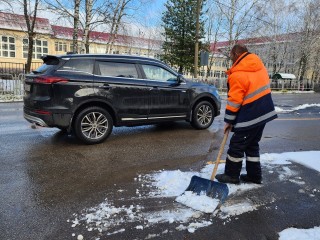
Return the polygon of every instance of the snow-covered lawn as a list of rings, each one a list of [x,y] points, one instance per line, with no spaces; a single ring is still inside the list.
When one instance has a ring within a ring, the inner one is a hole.
[[[199,172],[190,171],[184,172],[179,170],[165,171],[166,170],[144,175],[139,175],[133,180],[141,186],[135,190],[135,194],[132,198],[132,202],[147,200],[154,201],[154,204],[161,204],[164,200],[166,208],[156,211],[148,206],[144,206],[143,203],[137,204],[116,206],[113,200],[107,199],[97,206],[83,210],[81,214],[74,214],[74,219],[68,220],[73,228],[79,225],[86,226],[87,231],[95,231],[105,236],[121,233],[126,231],[150,229],[162,223],[175,223],[178,227],[149,235],[144,238],[149,239],[161,236],[165,238],[165,234],[171,231],[179,231],[186,230],[191,233],[200,228],[212,225],[215,218],[218,218],[226,222],[232,221],[232,217],[251,211],[257,210],[262,205],[258,205],[245,198],[241,201],[233,202],[227,202],[218,209],[216,209],[218,203],[217,199],[208,198],[207,196],[196,196],[189,191],[182,195],[190,182],[191,176],[196,175],[208,179],[210,178],[213,168],[213,164],[208,164]],[[279,181],[286,179],[290,179],[294,183],[301,185],[305,184],[301,177],[297,176],[296,172],[290,169],[292,162],[298,163],[320,172],[320,151],[309,151],[307,152],[290,152],[278,154],[273,153],[261,155],[261,162],[265,171],[273,172],[278,171]],[[281,240],[301,239],[319,239],[320,233],[320,228],[316,225],[315,228],[309,230],[289,229],[284,230],[279,234]],[[228,184],[229,190],[229,197],[236,194],[238,195],[244,192],[257,188],[263,187],[263,185],[241,183],[240,185]],[[222,173],[224,169],[224,164],[219,164],[218,173]],[[75,233],[72,235],[81,239],[83,235]],[[313,189],[313,193],[320,192],[320,189]],[[119,188],[117,193],[121,194],[124,190]],[[301,237],[293,238],[293,231],[295,235]],[[319,236],[315,238],[311,236]],[[208,212],[210,216],[208,219]]]

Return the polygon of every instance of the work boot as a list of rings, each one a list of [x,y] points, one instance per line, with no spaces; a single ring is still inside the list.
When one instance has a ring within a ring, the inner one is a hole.
[[[262,182],[262,177],[251,177],[246,174],[241,174],[240,177],[241,180],[245,182],[252,183],[261,184]]]
[[[225,183],[239,184],[240,182],[239,177],[234,177],[224,174],[217,174],[215,178],[220,182]]]

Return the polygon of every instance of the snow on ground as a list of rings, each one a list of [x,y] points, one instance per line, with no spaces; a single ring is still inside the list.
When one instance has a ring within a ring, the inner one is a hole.
[[[303,104],[296,107],[295,107],[288,109],[284,109],[276,106],[275,109],[277,113],[287,113],[300,110],[306,109],[312,107],[320,107],[320,104],[312,103],[314,104]]]
[[[280,237],[279,240],[300,240],[304,239],[308,240],[320,240],[320,227],[313,227],[315,228],[307,229],[302,229],[290,228],[286,229],[279,233]]]
[[[214,199],[205,195],[206,194],[196,195],[198,194],[191,192],[193,191],[187,191],[182,195],[178,196],[175,200],[178,202],[183,204],[196,210],[207,213],[213,213],[214,211],[217,207],[219,203],[219,201],[218,199]]]
[[[96,231],[101,234],[106,235],[116,234],[127,231],[150,229],[156,225],[163,223],[175,223],[177,228],[153,234],[148,234],[144,239],[149,239],[166,234],[170,231],[181,231],[186,230],[191,233],[195,232],[199,228],[208,226],[212,224],[214,218],[226,219],[226,222],[232,221],[232,217],[248,212],[257,210],[261,206],[253,204],[251,201],[245,198],[241,201],[233,202],[228,200],[217,210],[218,200],[210,198],[204,195],[197,196],[191,192],[184,192],[189,184],[192,176],[196,175],[206,179],[210,179],[214,164],[208,164],[199,172],[190,171],[188,172],[183,172],[179,170],[166,171],[164,170],[145,175],[139,175],[134,180],[141,185],[141,189],[136,189],[136,196],[132,196],[132,199],[124,199],[128,202],[133,199],[141,203],[135,204],[117,206],[116,200],[107,199],[97,206],[83,210],[81,214],[74,214],[74,220],[71,221],[71,227],[75,228],[80,225],[85,226],[88,231]],[[290,165],[295,162],[320,172],[320,151],[311,151],[307,152],[288,152],[279,154],[273,153],[261,155],[261,162],[264,168],[271,173],[277,171],[280,181],[288,180],[294,183],[301,185],[305,184],[301,177],[297,176],[298,173],[290,169]],[[233,184],[228,184],[229,192],[229,198],[233,195],[238,195],[256,188],[263,187],[263,185],[241,183],[237,185]],[[160,206],[151,209],[143,205],[144,201],[153,201],[155,206]],[[281,240],[289,240],[294,238],[289,238],[290,234],[286,235],[286,231],[283,231]],[[304,231],[300,234],[312,234],[315,230],[320,237],[319,229],[317,228],[310,232]],[[224,172],[224,164],[220,164],[218,168],[218,173]],[[134,226],[126,230],[127,223]],[[318,189],[314,189],[312,193],[320,192]],[[124,191],[121,189],[116,192],[120,194]],[[163,205],[162,206],[162,201],[167,202]],[[160,209],[164,205],[166,209]],[[291,178],[295,175],[295,179]]]
[[[0,95],[0,103],[3,102],[14,102],[23,101],[23,95],[18,95],[7,94],[3,95]]]

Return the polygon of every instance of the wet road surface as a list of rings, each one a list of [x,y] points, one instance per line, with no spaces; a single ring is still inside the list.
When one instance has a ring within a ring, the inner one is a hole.
[[[137,175],[163,169],[178,169],[187,170],[191,168],[199,170],[206,161],[214,159],[222,137],[223,115],[218,117],[208,131],[195,131],[188,123],[182,122],[170,124],[144,126],[131,128],[126,127],[116,128],[108,140],[101,144],[85,146],[75,138],[55,129],[38,128],[33,130],[22,116],[22,103],[0,103],[0,162],[1,166],[0,175],[0,239],[77,239],[71,236],[75,231],[67,221],[83,209],[100,204],[106,197],[118,199],[117,188],[127,189],[126,194],[130,197],[130,190],[137,188],[134,179]],[[212,225],[201,229],[192,234],[185,231],[172,231],[165,235],[164,239],[238,239],[277,239],[277,233],[288,226],[309,228],[320,225],[320,211],[319,194],[314,198],[308,198],[308,195],[296,195],[299,186],[285,182],[280,185],[273,174],[266,174],[264,187],[249,193],[246,197],[256,202],[266,201],[268,208],[240,215],[233,223],[224,225],[222,220],[218,220]],[[277,153],[295,151],[320,150],[319,142],[320,108],[314,107],[279,114],[279,119],[268,124],[261,142],[261,152]],[[280,95],[274,94],[273,98],[277,107],[286,110],[307,103],[320,103],[320,94],[296,94]],[[88,232],[85,239],[94,239],[98,236],[102,239],[143,239],[148,235],[148,231],[128,231],[111,236],[103,236]],[[308,179],[307,191],[318,186],[319,174],[296,164],[295,169]],[[145,202],[146,207],[159,209],[168,207],[168,203],[164,200],[155,207],[153,202]],[[165,229],[170,227],[168,223],[158,227]],[[281,211],[272,211],[276,206]],[[155,232],[162,232],[151,229]]]

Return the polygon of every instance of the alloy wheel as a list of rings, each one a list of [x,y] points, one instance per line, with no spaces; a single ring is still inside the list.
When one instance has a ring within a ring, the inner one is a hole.
[[[207,105],[203,105],[199,107],[197,114],[197,121],[198,121],[200,125],[205,126],[211,122],[213,116],[212,115],[212,109]]]
[[[103,114],[99,112],[90,112],[84,116],[81,121],[81,129],[82,133],[86,138],[94,140],[98,139],[102,137],[107,133],[108,129],[108,121],[107,117]]]

